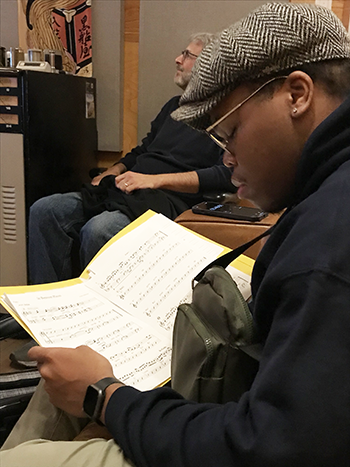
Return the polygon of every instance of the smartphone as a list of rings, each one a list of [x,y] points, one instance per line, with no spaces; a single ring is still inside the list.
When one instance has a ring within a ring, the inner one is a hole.
[[[201,214],[227,218],[239,220],[244,220],[254,222],[260,221],[266,217],[269,214],[257,208],[249,207],[238,206],[230,203],[225,204],[221,204],[216,202],[205,201],[196,205],[192,207],[192,212],[197,214]]]

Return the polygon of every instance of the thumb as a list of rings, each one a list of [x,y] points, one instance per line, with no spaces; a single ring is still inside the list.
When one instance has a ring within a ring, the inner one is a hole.
[[[28,355],[29,359],[32,360],[40,362],[44,361],[47,357],[47,356],[49,349],[44,347],[36,346],[35,346],[30,349],[29,348]]]

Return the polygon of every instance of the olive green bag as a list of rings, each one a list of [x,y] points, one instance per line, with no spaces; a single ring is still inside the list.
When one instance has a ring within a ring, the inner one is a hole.
[[[193,280],[197,282],[193,289],[192,304],[181,304],[178,308],[174,326],[172,350],[171,375],[171,387],[187,399],[199,402],[207,402],[224,403],[230,401],[237,401],[243,393],[249,389],[258,370],[261,345],[257,342],[251,313],[247,304],[236,284],[229,274],[224,268],[250,246],[257,241],[270,233],[271,229],[253,240],[221,257],[209,265]]]

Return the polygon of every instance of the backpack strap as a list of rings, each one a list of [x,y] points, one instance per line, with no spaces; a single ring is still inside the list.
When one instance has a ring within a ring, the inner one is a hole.
[[[220,257],[216,259],[208,265],[200,272],[197,275],[192,281],[192,285],[202,279],[206,271],[215,266],[220,266],[225,268],[233,261],[239,256],[244,253],[247,249],[263,238],[271,234],[276,225],[273,225],[267,230],[253,239],[249,241]]]

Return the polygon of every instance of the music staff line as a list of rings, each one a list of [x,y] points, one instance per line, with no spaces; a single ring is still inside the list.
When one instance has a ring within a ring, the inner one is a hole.
[[[105,278],[103,282],[98,283],[102,290],[109,291],[111,287],[113,290],[118,286],[138,268],[144,262],[146,257],[161,243],[166,240],[166,236],[160,236],[160,232],[156,232],[152,237],[152,238],[146,241],[135,251],[126,259],[121,261],[113,271]],[[120,274],[120,270],[124,270],[122,274]],[[120,276],[116,278],[115,277],[118,273]],[[113,285],[111,286],[110,284],[113,280]],[[146,250],[143,249],[147,246]]]

